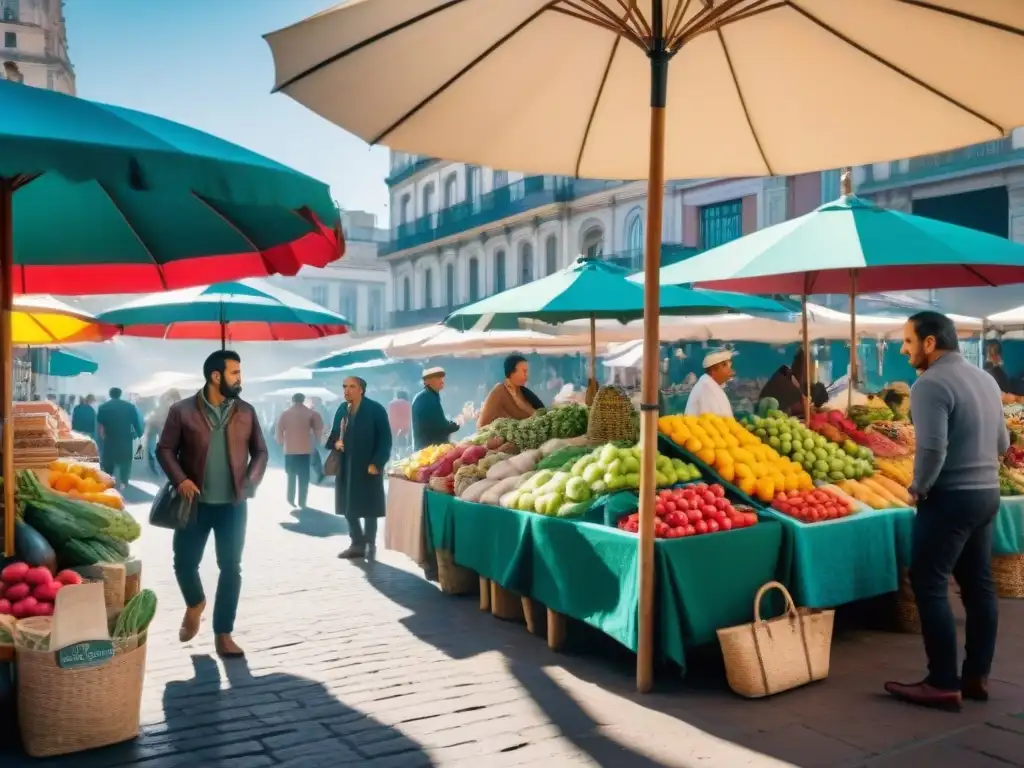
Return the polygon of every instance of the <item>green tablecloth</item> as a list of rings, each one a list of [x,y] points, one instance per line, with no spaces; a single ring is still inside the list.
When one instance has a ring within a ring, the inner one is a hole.
[[[829,608],[895,591],[898,587],[897,530],[902,521],[913,515],[912,510],[868,510],[842,519],[807,524],[770,509],[765,512],[779,520],[786,530],[780,566],[783,578],[798,605],[813,608]]]
[[[454,561],[516,592],[533,597],[551,609],[591,625],[635,652],[638,639],[638,553],[637,536],[593,522],[547,517],[465,502],[428,491],[424,498],[432,546],[451,549]],[[715,641],[715,629],[751,621],[753,595],[762,584],[776,578],[783,531],[780,523],[768,519],[751,528],[684,539],[656,541],[656,633],[659,655],[685,667],[685,647]]]
[[[1024,496],[1002,497],[999,512],[994,525],[993,536],[993,555],[1024,554]],[[914,513],[910,511],[898,521],[897,533],[897,553],[898,561],[901,566],[909,566],[912,546],[912,532]]]

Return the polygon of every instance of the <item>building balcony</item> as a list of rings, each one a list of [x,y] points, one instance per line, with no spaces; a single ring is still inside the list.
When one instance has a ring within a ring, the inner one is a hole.
[[[627,182],[616,181],[576,180],[550,176],[528,176],[521,180],[494,190],[475,199],[467,200],[435,213],[399,225],[393,233],[390,243],[381,247],[381,256],[425,245],[439,239],[456,235],[461,232],[488,225],[548,205],[565,202],[620,186]]]
[[[946,152],[920,156],[888,163],[888,173],[876,173],[875,166],[869,165],[864,167],[866,175],[864,181],[857,186],[857,193],[870,193],[884,189],[934,181],[976,173],[1002,169],[1011,166],[1024,164],[1024,148],[1014,148],[1012,137],[998,139]]]
[[[627,250],[602,255],[601,258],[633,272],[637,272],[643,270],[643,249]],[[661,250],[661,266],[667,266],[695,255],[699,250],[691,247],[687,247],[677,243],[662,243]]]
[[[386,184],[390,187],[399,184],[418,172],[438,162],[437,158],[420,157],[412,161],[394,166],[385,180]]]
[[[371,227],[353,226],[344,228],[344,234],[346,242],[368,242],[382,244],[389,242],[390,238],[390,230]]]

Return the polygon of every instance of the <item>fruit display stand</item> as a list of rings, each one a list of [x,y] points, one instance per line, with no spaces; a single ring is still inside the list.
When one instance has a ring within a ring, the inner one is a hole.
[[[638,649],[638,568],[636,535],[603,524],[580,519],[552,517],[468,502],[427,490],[425,500],[432,546],[450,548],[456,562],[507,590],[539,602],[557,615],[572,617],[602,631],[632,651]],[[769,519],[747,529],[654,542],[658,577],[656,616],[659,655],[685,668],[686,648],[715,641],[715,630],[748,620],[750,596],[764,583],[776,577],[783,534],[780,522]]]

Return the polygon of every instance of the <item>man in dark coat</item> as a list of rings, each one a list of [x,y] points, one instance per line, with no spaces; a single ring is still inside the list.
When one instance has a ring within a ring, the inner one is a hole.
[[[445,385],[445,372],[442,367],[428,368],[423,373],[424,388],[414,398],[412,404],[412,425],[414,450],[420,450],[429,446],[447,443],[452,435],[459,430],[460,424],[446,417],[441,403],[440,394]]]
[[[392,434],[386,410],[383,405],[365,397],[367,382],[357,376],[344,379],[343,389],[345,402],[337,409],[326,447],[339,454],[339,467],[335,482],[335,512],[347,519],[351,538],[351,545],[338,555],[343,559],[374,558],[376,546],[377,519],[385,516],[384,467],[390,458],[392,446]]]
[[[130,480],[134,453],[133,449],[134,439],[143,437],[143,429],[141,417],[135,405],[122,399],[122,389],[115,387],[109,390],[110,399],[98,408],[96,418],[100,439],[101,469],[116,479],[119,488],[123,489]]]
[[[96,435],[97,416],[96,412],[94,395],[88,394],[85,398],[76,405],[72,413],[72,423],[71,428],[75,431],[95,439]]]

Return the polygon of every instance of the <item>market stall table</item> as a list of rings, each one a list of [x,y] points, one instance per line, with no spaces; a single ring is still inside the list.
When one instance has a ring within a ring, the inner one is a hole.
[[[504,587],[542,602],[547,608],[595,627],[635,652],[638,647],[638,561],[635,535],[597,523],[552,517],[466,502],[427,490],[425,500],[431,546],[452,550],[455,561]],[[750,621],[750,600],[760,586],[776,578],[783,532],[780,522],[769,519],[749,528],[679,540],[658,540],[655,549],[660,584],[657,597],[657,632],[660,656],[685,668],[686,648],[715,641],[715,629]]]
[[[384,549],[400,552],[411,558],[417,565],[422,566],[427,562],[426,539],[424,533],[424,497],[425,485],[394,476],[388,476],[387,483]]]
[[[1001,498],[1000,508],[993,527],[993,540],[992,555],[997,556],[1024,555],[1024,496],[1011,496]],[[897,518],[896,537],[898,562],[900,566],[909,567],[911,560],[914,510],[905,510],[905,513]]]

